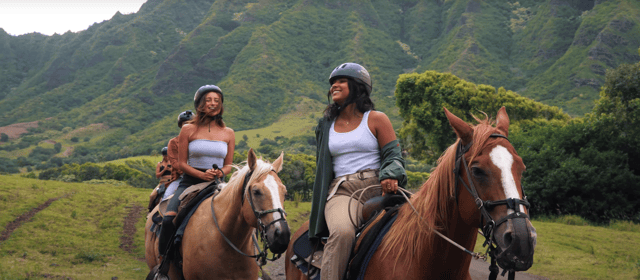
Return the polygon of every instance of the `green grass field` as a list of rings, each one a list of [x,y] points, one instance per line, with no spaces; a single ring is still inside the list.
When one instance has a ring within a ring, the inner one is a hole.
[[[39,279],[43,278],[70,279],[142,279],[149,272],[144,259],[144,219],[149,190],[136,188],[123,184],[108,184],[70,183],[29,179],[14,175],[8,176],[0,175],[0,231],[4,231],[7,225],[17,217],[53,198],[57,200],[17,228],[6,241],[0,243],[0,279]],[[637,250],[640,246],[640,225],[624,222],[617,222],[607,226],[592,226],[579,218],[570,216],[553,219],[533,220],[538,236],[533,266],[528,273],[555,279],[640,279],[640,254]],[[142,207],[134,236],[133,248],[130,253],[120,248],[124,219],[134,206]],[[286,201],[285,206],[290,227],[295,230],[307,219],[311,203]],[[475,250],[484,252],[480,238]]]
[[[315,127],[326,105],[314,100],[306,98],[302,98],[300,102],[297,104],[292,112],[285,114],[277,121],[266,127],[255,129],[239,131],[235,131],[236,145],[243,139],[243,135],[247,135],[247,142],[248,146],[255,149],[259,147],[260,143],[264,138],[273,139],[278,136],[283,136],[289,138],[300,135],[314,135],[313,127]],[[311,112],[318,112],[315,114],[308,114]]]
[[[6,241],[0,243],[0,279],[37,279],[41,278],[72,279],[110,279],[114,277],[121,279],[142,279],[148,272],[144,259],[143,236],[144,221],[142,214],[136,228],[133,252],[129,253],[120,248],[120,238],[123,234],[123,220],[133,206],[143,207],[144,214],[150,190],[134,188],[127,185],[116,186],[109,184],[66,183],[22,178],[15,176],[0,176],[0,229],[4,231],[8,223],[22,214],[52,198],[60,198],[15,230]]]

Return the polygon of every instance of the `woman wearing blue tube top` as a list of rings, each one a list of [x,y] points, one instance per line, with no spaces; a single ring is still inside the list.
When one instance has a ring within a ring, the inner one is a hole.
[[[218,178],[222,178],[232,170],[232,163],[235,145],[235,135],[233,130],[225,125],[222,120],[224,96],[219,87],[214,85],[204,85],[197,90],[194,97],[194,106],[197,113],[195,117],[182,126],[178,139],[178,167],[184,174],[182,180],[169,203],[163,220],[159,242],[159,249],[164,258],[173,254],[167,254],[168,242],[175,233],[176,227],[173,223],[180,202],[179,197],[182,192],[191,185],[214,180]],[[215,170],[211,167],[215,164],[220,168]]]

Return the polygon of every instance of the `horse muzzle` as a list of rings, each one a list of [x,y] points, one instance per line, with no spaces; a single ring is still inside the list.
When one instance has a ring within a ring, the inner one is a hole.
[[[527,270],[532,266],[533,262],[534,249],[536,244],[537,234],[535,229],[532,225],[528,218],[512,218],[507,221],[498,227],[494,234],[494,239],[496,243],[495,257],[499,266],[506,270],[523,271]]]
[[[289,243],[290,237],[290,231],[286,220],[280,220],[270,225],[266,232],[266,237],[268,245],[271,251],[275,254],[280,254],[286,251]]]

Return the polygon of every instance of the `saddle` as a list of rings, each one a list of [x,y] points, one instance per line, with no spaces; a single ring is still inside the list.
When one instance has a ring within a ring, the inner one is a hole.
[[[355,279],[364,265],[365,268],[371,254],[367,254],[373,249],[373,253],[382,239],[395,220],[398,208],[407,200],[401,195],[388,195],[371,198],[363,205],[362,216],[365,223],[358,230],[356,236],[356,246],[352,253],[347,275],[347,279]],[[315,280],[320,279],[320,272],[321,268],[324,244],[326,243],[326,237],[319,240],[310,241],[307,231],[294,241],[293,246],[293,250],[294,254],[291,259],[292,263],[306,275],[311,279]]]
[[[204,199],[212,195],[216,191],[218,190],[217,185],[213,182],[204,182],[193,185],[184,190],[180,197],[180,204],[178,208],[178,215],[174,218],[173,223],[177,226],[181,226],[186,217],[188,223],[189,212]],[[169,203],[173,196],[173,194],[166,199],[160,202],[157,207],[157,211],[152,211],[147,215],[147,219],[152,219],[153,225],[149,230],[157,235],[158,235],[162,221]]]

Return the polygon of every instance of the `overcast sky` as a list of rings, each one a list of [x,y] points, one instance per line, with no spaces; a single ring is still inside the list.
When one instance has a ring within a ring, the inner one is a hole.
[[[110,19],[118,11],[123,14],[128,14],[137,12],[146,0],[0,0],[0,27],[6,32],[12,35],[20,35],[28,33],[37,32],[45,35],[62,34],[68,31],[77,32],[87,29],[90,25]]]

